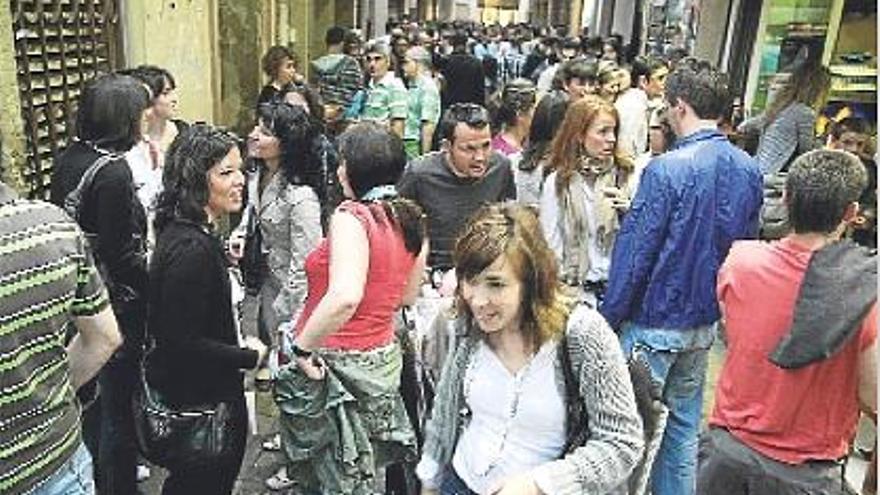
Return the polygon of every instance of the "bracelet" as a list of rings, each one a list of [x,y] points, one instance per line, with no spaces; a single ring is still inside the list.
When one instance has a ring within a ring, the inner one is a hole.
[[[313,351],[304,350],[296,343],[294,343],[291,349],[291,351],[295,357],[300,358],[309,358],[313,356]]]

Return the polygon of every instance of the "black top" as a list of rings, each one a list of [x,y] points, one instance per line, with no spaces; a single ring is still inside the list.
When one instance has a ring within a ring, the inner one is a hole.
[[[121,285],[130,288],[138,298],[133,302],[126,296],[125,313],[142,313],[147,282],[146,244],[147,226],[146,214],[135,193],[131,171],[122,154],[118,159],[111,161],[98,172],[90,189],[84,193],[81,214],[81,229],[97,235],[97,245],[93,247],[96,261],[106,267],[106,274],[110,279],[107,283],[117,316],[124,310],[119,303],[121,295],[116,292]],[[85,171],[103,154],[91,146],[80,142],[74,142],[55,159],[52,173],[50,197],[52,203],[63,207],[64,200],[69,193],[76,188]],[[133,335],[126,335],[127,343],[134,344]],[[130,327],[122,331],[133,331]]]
[[[466,102],[486,105],[485,86],[485,75],[482,63],[478,58],[467,53],[454,53],[447,56],[442,72],[447,85],[442,95],[442,102],[444,110],[454,103]]]
[[[413,200],[423,208],[427,216],[430,235],[430,247],[428,263],[432,268],[447,269],[453,266],[452,253],[455,241],[461,230],[471,216],[481,207],[487,204],[515,199],[516,193],[512,170],[508,159],[498,152],[493,152],[490,157],[487,173],[479,179],[460,177],[454,174],[444,152],[433,152],[417,159],[409,164],[397,186],[400,195]]]
[[[226,258],[219,240],[198,224],[182,220],[174,220],[159,233],[150,268],[148,334],[155,339],[156,346],[148,361],[148,381],[172,403],[191,405],[214,403],[220,400],[239,398],[243,392],[242,375],[241,370],[255,367],[258,357],[257,351],[239,347],[235,328]]]
[[[264,103],[271,103],[280,101],[282,97],[281,91],[274,86],[270,83],[263,87],[258,97],[257,103],[257,107]]]

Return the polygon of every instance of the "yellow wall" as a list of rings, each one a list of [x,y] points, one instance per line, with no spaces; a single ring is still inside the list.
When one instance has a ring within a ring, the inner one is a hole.
[[[168,69],[176,78],[179,101],[178,116],[189,121],[200,120],[214,122],[216,97],[219,93],[218,66],[216,43],[216,13],[215,0],[142,0],[123,2],[123,25],[125,58],[127,65],[154,64]]]

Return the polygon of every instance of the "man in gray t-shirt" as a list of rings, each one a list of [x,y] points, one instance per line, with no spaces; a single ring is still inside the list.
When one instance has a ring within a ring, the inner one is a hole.
[[[410,163],[398,185],[399,194],[415,201],[425,210],[428,218],[430,242],[429,265],[435,269],[448,269],[452,267],[452,252],[455,240],[462,227],[476,210],[485,204],[515,199],[515,187],[510,162],[502,155],[492,151],[488,112],[482,106],[469,103],[453,104],[442,116],[439,126],[439,135],[441,139],[441,150],[421,157]]]

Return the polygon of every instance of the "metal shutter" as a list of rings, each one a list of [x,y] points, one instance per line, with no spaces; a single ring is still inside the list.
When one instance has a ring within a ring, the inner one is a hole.
[[[53,158],[74,134],[73,124],[75,117],[76,105],[83,83],[98,74],[110,71],[115,65],[115,50],[116,0],[11,0],[18,80],[27,146],[26,166],[23,174],[31,197],[47,198]]]

